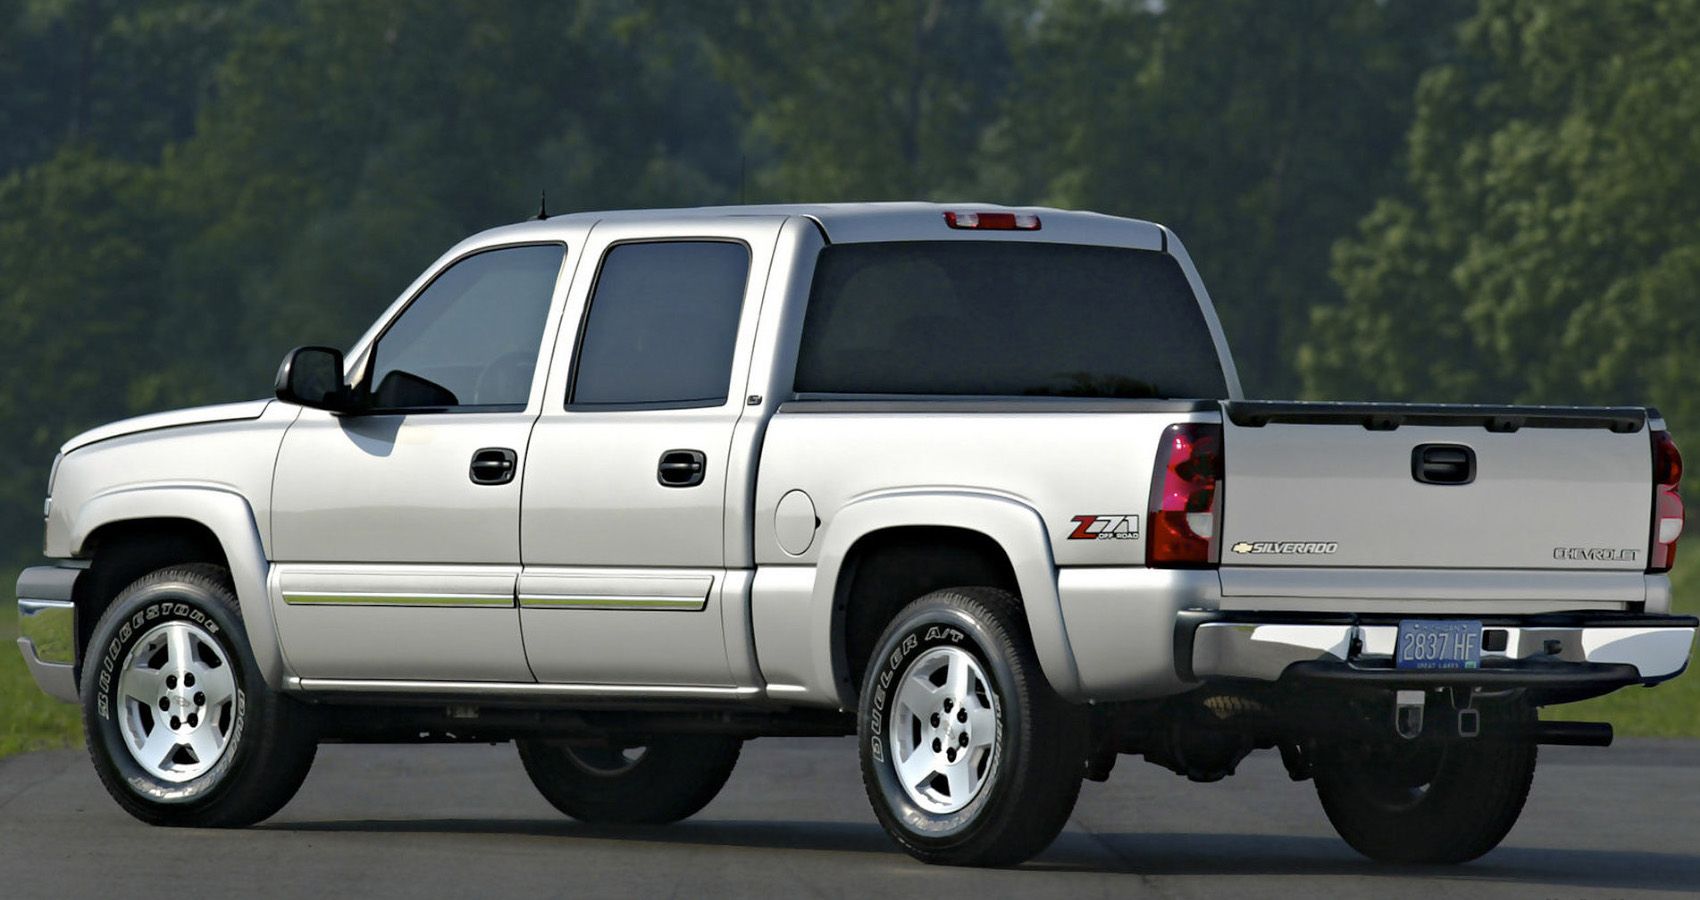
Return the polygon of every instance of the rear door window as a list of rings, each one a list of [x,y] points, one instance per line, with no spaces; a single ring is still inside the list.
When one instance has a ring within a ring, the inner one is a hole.
[[[651,408],[720,406],[727,398],[741,308],[749,276],[750,254],[744,244],[730,241],[661,241],[623,244],[611,248],[604,257],[587,314],[569,405],[580,408],[623,406]]]

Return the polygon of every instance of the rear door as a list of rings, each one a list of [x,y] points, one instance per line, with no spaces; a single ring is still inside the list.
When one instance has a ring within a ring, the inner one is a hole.
[[[1513,407],[1500,416],[1440,410],[1414,414],[1395,404],[1362,406],[1349,413],[1318,404],[1269,405],[1234,403],[1224,425],[1225,478],[1222,566],[1639,571],[1646,569],[1651,507],[1651,442],[1641,412],[1633,410],[1543,414]]]
[[[564,331],[556,358],[572,360],[569,373],[560,365],[530,442],[521,525],[524,570],[518,586],[526,655],[538,681],[555,683],[730,686],[723,607],[744,602],[745,578],[729,588],[726,567],[728,472],[747,469],[748,460],[730,467],[734,430],[747,405],[743,393],[762,292],[783,217],[709,219],[689,226],[607,222],[596,225],[570,296],[568,316],[582,322],[576,335]],[[740,488],[733,502],[748,503]]]

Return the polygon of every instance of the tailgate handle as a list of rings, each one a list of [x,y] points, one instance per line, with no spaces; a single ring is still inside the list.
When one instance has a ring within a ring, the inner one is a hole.
[[[1412,476],[1419,483],[1441,485],[1461,485],[1473,483],[1476,473],[1476,457],[1472,448],[1454,444],[1423,444],[1415,447],[1412,453]]]

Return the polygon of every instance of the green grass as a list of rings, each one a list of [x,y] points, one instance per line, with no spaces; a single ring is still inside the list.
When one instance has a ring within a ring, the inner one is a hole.
[[[16,648],[17,626],[15,612],[9,602],[0,602],[0,758],[21,752],[81,745],[82,740],[78,709],[48,697],[37,688]],[[1700,737],[1700,665],[1692,665],[1685,675],[1653,689],[1627,688],[1602,698],[1545,710],[1545,718],[1613,722],[1619,734],[1629,736]],[[1689,561],[1686,566],[1678,565],[1675,582],[1676,610],[1686,612],[1700,612],[1700,561]],[[0,572],[0,589],[9,595],[16,572]]]
[[[1619,735],[1662,737],[1700,737],[1700,668],[1691,649],[1689,670],[1675,679],[1652,688],[1630,687],[1597,699],[1545,709],[1543,718],[1562,720],[1611,722]],[[1681,560],[1673,572],[1673,612],[1700,613],[1700,559]],[[1688,547],[1685,552],[1692,554],[1696,548]]]
[[[0,758],[22,752],[80,745],[83,740],[77,707],[51,698],[39,690],[27,669],[17,647],[17,624],[15,608],[8,599],[0,602]],[[0,570],[0,588],[10,597],[17,573]]]

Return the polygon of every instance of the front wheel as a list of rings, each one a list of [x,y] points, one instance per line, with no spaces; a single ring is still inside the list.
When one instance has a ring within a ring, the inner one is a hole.
[[[1085,751],[1084,716],[1050,690],[1028,639],[1019,599],[1001,590],[975,587],[943,590],[926,595],[903,609],[887,629],[865,672],[859,711],[860,756],[865,789],[884,830],[906,851],[925,862],[960,865],[1007,865],[1021,862],[1046,848],[1063,829],[1078,797]]]
[[[740,739],[713,735],[651,736],[642,747],[585,746],[543,739],[517,741],[518,751],[527,774],[545,799],[566,815],[588,824],[663,824],[687,818],[705,807],[727,782],[741,752]]]
[[[1370,742],[1336,743],[1319,747],[1313,776],[1322,806],[1339,835],[1356,850],[1376,861],[1394,863],[1455,864],[1475,859],[1496,847],[1517,822],[1530,790],[1537,757],[1537,745],[1523,737],[1502,734],[1534,715],[1525,709],[1495,715],[1502,737],[1485,730],[1483,737],[1443,743],[1414,743],[1392,738]]]
[[[240,827],[265,819],[285,805],[304,781],[315,754],[316,740],[308,712],[293,700],[268,689],[251,653],[228,572],[217,566],[198,564],[167,568],[142,577],[119,594],[97,624],[85,658],[80,689],[88,751],[103,785],[124,810],[146,823],[169,826]]]

